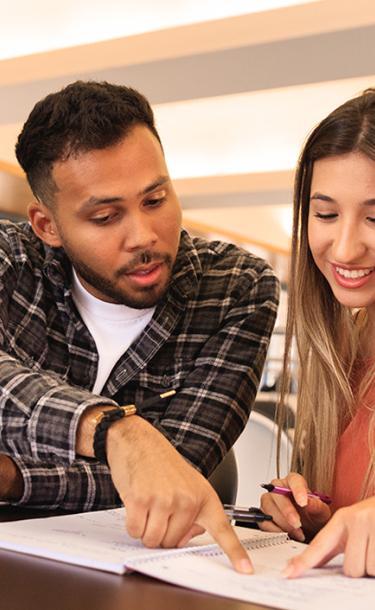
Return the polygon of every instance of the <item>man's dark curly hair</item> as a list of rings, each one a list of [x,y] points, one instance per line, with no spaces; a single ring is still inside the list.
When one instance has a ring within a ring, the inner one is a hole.
[[[125,137],[134,126],[140,124],[146,125],[160,142],[159,136],[155,127],[153,112],[149,103],[143,95],[129,87],[111,84],[107,82],[83,81],[76,81],[58,92],[50,94],[36,104],[24,125],[16,145],[16,156],[26,175],[31,188],[36,198],[48,205],[52,205],[57,188],[52,176],[52,169],[55,162],[65,160],[69,157],[95,149],[103,149],[116,144]]]

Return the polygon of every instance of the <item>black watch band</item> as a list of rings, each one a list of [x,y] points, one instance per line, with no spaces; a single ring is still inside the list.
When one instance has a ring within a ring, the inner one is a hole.
[[[136,414],[137,410],[135,405],[131,404],[132,405],[121,406],[111,409],[103,411],[95,418],[96,424],[93,441],[93,449],[95,458],[102,463],[108,465],[106,450],[106,438],[109,427],[116,421],[125,417]]]

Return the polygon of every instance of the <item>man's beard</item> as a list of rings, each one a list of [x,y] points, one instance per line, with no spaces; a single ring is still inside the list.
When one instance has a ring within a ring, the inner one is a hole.
[[[171,273],[173,262],[171,255],[156,252],[144,251],[137,253],[128,264],[117,270],[114,275],[115,279],[120,278],[133,270],[140,265],[144,264],[148,264],[152,262],[165,264],[168,271],[168,275],[167,279],[163,285],[139,287],[137,291],[135,288],[132,295],[128,290],[116,286],[115,282],[98,274],[94,269],[75,256],[69,249],[64,242],[63,247],[69,259],[77,273],[80,276],[91,286],[117,304],[122,304],[135,309],[143,309],[155,306],[164,296],[168,288],[171,278]]]

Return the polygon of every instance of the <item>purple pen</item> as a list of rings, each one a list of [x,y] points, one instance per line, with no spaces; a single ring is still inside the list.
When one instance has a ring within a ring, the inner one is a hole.
[[[261,484],[261,487],[265,489],[270,492],[291,497],[294,495],[291,490],[287,488],[271,484]],[[316,497],[320,499],[328,505],[332,502],[332,499],[328,496],[315,491],[307,493],[308,497]]]

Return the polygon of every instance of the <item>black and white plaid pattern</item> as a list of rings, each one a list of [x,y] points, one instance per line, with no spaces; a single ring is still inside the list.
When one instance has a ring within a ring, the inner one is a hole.
[[[140,414],[163,433],[184,457],[206,475],[211,472],[234,442],[246,423],[257,389],[277,309],[278,283],[270,267],[262,260],[231,244],[193,239],[183,230],[172,281],[165,297],[157,307],[151,321],[114,367],[100,396],[92,394],[97,371],[98,357],[95,344],[74,305],[71,294],[71,267],[63,251],[46,247],[33,233],[28,223],[14,224],[3,220],[0,224],[0,333],[2,344],[0,355],[0,451],[12,456],[21,469],[26,486],[21,503],[52,508],[60,507],[71,510],[87,510],[116,506],[119,502],[107,468],[93,460],[75,459],[75,434],[80,415],[90,405],[141,403],[145,399],[168,389],[176,389],[176,396],[144,411]]]

